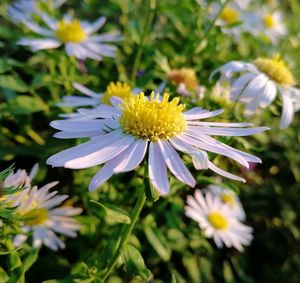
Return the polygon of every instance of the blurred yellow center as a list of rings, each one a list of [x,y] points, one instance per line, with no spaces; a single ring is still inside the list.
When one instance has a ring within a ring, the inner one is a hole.
[[[222,194],[221,193],[220,198],[223,202],[232,206],[235,204],[235,201],[234,197],[228,194]]]
[[[269,14],[265,16],[263,20],[264,21],[264,25],[268,28],[270,29],[274,27],[275,25],[275,21],[272,15],[270,14]]]
[[[59,21],[57,25],[56,35],[58,39],[64,43],[77,43],[81,42],[85,40],[87,36],[84,30],[81,25],[79,20],[74,19],[70,22],[67,22],[63,20]]]
[[[228,222],[226,218],[222,215],[218,213],[210,213],[208,216],[208,220],[212,226],[216,229],[221,230],[223,230],[229,227]]]
[[[47,209],[43,208],[36,208],[38,209],[33,209],[23,215],[25,224],[30,226],[39,225],[40,225],[46,222],[49,218],[49,214]]]
[[[186,121],[182,112],[186,105],[179,104],[179,98],[175,98],[168,102],[169,96],[166,92],[159,102],[159,95],[154,95],[153,91],[149,99],[142,93],[138,95],[131,95],[130,97],[123,100],[123,105],[121,106],[122,114],[120,118],[120,123],[124,131],[139,138],[154,142],[171,138],[183,132],[186,127]]]
[[[127,98],[131,96],[132,90],[130,86],[126,83],[119,82],[113,83],[115,82],[111,82],[107,87],[106,91],[102,97],[101,100],[102,103],[106,104],[111,105],[110,98],[114,96],[117,97],[124,99],[122,98]]]
[[[237,22],[239,19],[239,13],[234,9],[227,7],[225,7],[222,11],[219,16],[219,18],[228,24],[232,24]]]
[[[186,88],[191,90],[196,89],[196,88],[198,84],[195,71],[193,69],[189,68],[181,68],[183,69],[178,69],[170,71],[167,75],[167,78],[171,81],[175,82],[176,84],[183,83],[186,87]]]
[[[288,85],[290,86],[295,84],[295,81],[293,76],[289,69],[287,67],[284,61],[280,59],[278,55],[273,58],[274,59],[264,58],[259,58],[257,59],[253,62],[256,67],[262,72],[266,74],[269,78],[281,85]]]

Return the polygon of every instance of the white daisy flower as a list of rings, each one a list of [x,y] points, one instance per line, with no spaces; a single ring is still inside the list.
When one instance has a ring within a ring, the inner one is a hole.
[[[256,112],[259,107],[265,108],[271,104],[275,98],[277,93],[281,95],[283,106],[280,125],[280,128],[284,128],[288,127],[292,120],[295,112],[299,110],[299,106],[300,90],[292,86],[295,85],[294,77],[284,62],[276,55],[273,59],[265,58],[259,58],[253,61],[253,63],[247,63],[239,61],[232,61],[220,67],[211,74],[211,77],[220,72],[221,76],[219,81],[229,81],[231,84],[231,90],[230,97],[232,101],[238,101],[246,105],[244,115],[247,117],[251,116]]]
[[[43,13],[42,17],[48,28],[41,27],[30,20],[23,22],[27,27],[34,32],[45,37],[43,38],[22,38],[17,44],[27,46],[34,52],[39,50],[56,48],[64,44],[67,55],[75,57],[82,60],[89,58],[100,61],[103,56],[110,57],[115,57],[116,47],[106,42],[114,42],[120,40],[120,32],[114,32],[98,35],[92,35],[103,26],[106,20],[106,17],[101,17],[92,23],[71,18],[68,14],[61,20],[59,22]]]
[[[216,245],[219,248],[223,247],[223,243],[227,248],[234,247],[239,251],[243,251],[243,246],[249,246],[253,238],[252,233],[253,229],[250,227],[245,225],[238,221],[227,204],[222,203],[219,198],[213,195],[209,192],[206,193],[205,198],[199,190],[196,190],[194,197],[188,195],[187,201],[187,205],[185,208],[185,214],[199,224],[200,229],[204,231],[205,236],[208,238],[213,238]]]
[[[38,164],[35,164],[31,170],[29,174],[29,176],[25,169],[19,169],[15,172],[10,173],[6,178],[3,183],[4,188],[14,187],[15,188],[24,187],[22,188],[30,187],[32,179],[35,177],[38,171]]]
[[[216,25],[221,27],[221,31],[225,34],[232,36],[237,40],[240,36],[241,33],[249,31],[248,27],[249,25],[248,23],[250,19],[248,14],[244,11],[247,7],[247,5],[236,4],[239,2],[237,1],[232,3],[225,6],[215,22]],[[221,10],[221,3],[213,3],[210,8],[210,19],[214,19]],[[238,1],[241,2],[243,1]]]
[[[21,217],[23,225],[22,229],[24,233],[17,235],[14,239],[15,247],[20,245],[28,239],[28,234],[32,232],[33,243],[33,247],[38,248],[44,245],[53,250],[57,250],[66,246],[58,237],[56,233],[71,237],[76,237],[80,227],[76,220],[72,218],[82,212],[82,208],[66,207],[68,206],[56,207],[69,197],[66,195],[57,195],[57,191],[50,192],[48,191],[59,182],[52,182],[39,189],[35,186],[26,188],[23,192],[15,194],[14,202],[10,206],[17,206],[16,214]]]
[[[246,219],[246,215],[242,205],[238,197],[234,191],[227,189],[226,188],[214,185],[210,185],[205,188],[207,193],[208,192],[215,196],[219,197],[222,203],[227,204],[230,208],[233,213],[239,220],[243,221]]]
[[[89,120],[76,121],[64,120],[51,122],[51,126],[61,131],[61,135],[76,137],[91,137],[90,141],[61,152],[54,155],[47,160],[47,164],[57,167],[62,167],[74,169],[87,168],[102,164],[105,164],[90,182],[89,189],[93,191],[106,181],[114,174],[133,170],[142,162],[149,148],[148,161],[150,182],[163,196],[169,192],[169,184],[167,172],[167,167],[177,179],[191,186],[195,186],[195,180],[182,161],[176,150],[186,153],[191,156],[196,169],[210,169],[219,174],[232,179],[242,181],[246,180],[220,169],[209,160],[207,151],[227,156],[248,167],[250,162],[260,162],[259,158],[230,147],[210,137],[210,135],[223,136],[241,136],[250,135],[264,131],[266,127],[241,129],[239,128],[252,125],[248,123],[227,123],[201,122],[196,120],[212,117],[220,114],[223,110],[218,110],[210,112],[199,107],[183,112],[185,105],[179,104],[179,97],[169,101],[169,95],[165,93],[162,97],[153,93],[148,98],[142,93],[124,99],[119,107],[102,104],[92,109],[79,109],[79,113],[90,116]]]
[[[273,44],[277,44],[279,40],[286,36],[288,33],[288,31],[284,23],[283,17],[280,11],[271,12],[267,9],[263,9],[261,10],[251,14],[252,32],[252,33],[265,35]]]
[[[23,22],[30,19],[31,18],[33,14],[38,14],[42,13],[41,6],[45,5],[49,6],[54,9],[56,9],[60,7],[66,0],[52,0],[54,1],[42,0],[39,1],[35,0],[15,0],[17,1],[13,1],[13,3],[9,5],[7,11],[11,19],[14,23],[18,23]]]

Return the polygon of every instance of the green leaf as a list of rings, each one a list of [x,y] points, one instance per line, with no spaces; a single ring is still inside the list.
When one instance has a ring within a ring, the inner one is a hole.
[[[12,99],[5,105],[2,108],[3,111],[7,111],[13,115],[29,115],[33,113],[42,111],[46,111],[49,109],[47,104],[40,99],[36,97],[34,97],[23,95],[19,95]]]
[[[105,205],[101,203],[94,200],[90,200],[90,202],[100,207],[105,210],[106,216],[114,220],[119,223],[129,224],[131,223],[131,219],[128,213],[128,212],[125,211],[117,207],[111,205],[105,204]]]
[[[25,272],[29,270],[30,268],[35,262],[38,258],[39,249],[38,251],[38,249],[32,249],[26,256],[23,260],[24,272],[25,270]]]
[[[3,268],[0,266],[0,282],[4,282],[3,283],[8,281],[9,279],[9,277]]]
[[[171,250],[166,247],[162,242],[158,236],[159,232],[157,228],[155,232],[154,231],[150,226],[144,228],[144,231],[147,238],[150,243],[161,258],[162,260],[166,261],[166,262],[170,260],[171,254]]]
[[[1,75],[0,78],[0,87],[5,88],[11,89],[18,92],[26,92],[28,91],[28,87],[19,77],[10,75]]]
[[[140,275],[143,279],[147,281],[151,279],[152,275],[151,271],[146,267],[144,260],[142,256],[137,248],[130,244],[127,244],[122,252],[123,253],[124,261],[127,271],[133,276]]]

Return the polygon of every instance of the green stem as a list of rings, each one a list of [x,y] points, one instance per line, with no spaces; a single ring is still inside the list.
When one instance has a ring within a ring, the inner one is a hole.
[[[138,198],[134,208],[131,214],[131,224],[127,225],[124,231],[119,245],[116,251],[107,268],[107,270],[102,280],[103,280],[104,283],[105,281],[114,268],[120,255],[122,249],[126,244],[131,233],[133,229],[146,200],[145,190],[145,186],[144,185],[140,188]],[[145,177],[143,182],[147,181]],[[145,171],[146,173],[146,169],[145,167]]]
[[[215,24],[215,23],[223,11],[224,9],[232,0],[226,0],[221,6],[219,11],[215,16],[208,27],[204,34],[203,39],[202,37],[202,41],[208,38],[209,35],[211,31]]]
[[[150,3],[150,9],[148,9],[147,17],[146,18],[142,36],[138,48],[134,62],[131,75],[131,82],[132,82],[134,86],[136,82],[136,78],[138,70],[138,69],[141,59],[143,52],[144,46],[147,41],[152,22],[155,14],[154,9],[155,11],[156,4],[156,0],[151,0]]]

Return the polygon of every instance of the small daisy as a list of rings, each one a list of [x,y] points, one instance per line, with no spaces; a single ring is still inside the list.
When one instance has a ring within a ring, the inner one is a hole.
[[[21,187],[23,188],[30,187],[32,179],[35,177],[38,171],[38,164],[35,164],[31,170],[29,174],[29,176],[25,169],[19,169],[15,172],[10,173],[6,178],[3,185],[5,189],[6,188],[12,187],[17,188]]]
[[[75,57],[82,60],[89,58],[100,61],[103,56],[110,57],[115,57],[116,47],[106,42],[113,42],[121,40],[119,32],[115,32],[98,35],[92,35],[103,26],[106,20],[106,17],[101,17],[92,23],[89,23],[85,21],[79,21],[78,19],[74,19],[67,15],[61,20],[57,21],[44,14],[43,13],[42,18],[48,27],[48,28],[41,27],[30,20],[23,22],[29,29],[38,34],[46,38],[22,38],[17,44],[30,47],[33,52],[44,49],[49,49],[56,48],[64,44],[67,55]]]
[[[67,207],[69,206],[56,207],[69,197],[66,195],[57,195],[57,191],[50,192],[48,191],[59,182],[52,182],[39,189],[36,186],[27,188],[19,194],[15,194],[15,198],[11,206],[17,207],[16,210],[16,214],[20,217],[23,224],[22,229],[24,233],[17,235],[14,239],[15,246],[18,246],[28,239],[28,234],[32,232],[33,243],[33,247],[38,248],[44,245],[53,250],[57,250],[66,246],[57,236],[56,233],[75,238],[80,228],[79,224],[72,217],[77,215],[82,212],[81,208]]]
[[[111,105],[111,98],[114,97],[122,98],[129,97],[133,93],[137,93],[141,90],[137,88],[132,89],[126,82],[110,82],[106,89],[104,93],[97,93],[79,83],[73,83],[73,87],[87,97],[81,96],[63,96],[63,102],[57,104],[62,107],[76,107],[91,106],[95,106],[103,104]]]
[[[16,0],[18,1],[13,1],[13,3],[9,5],[7,11],[11,19],[14,23],[18,23],[23,22],[30,19],[31,18],[33,14],[39,14],[42,12],[41,9],[42,6],[45,5],[49,6],[55,9],[59,8],[66,0],[55,0],[51,1],[43,0],[38,1],[34,0]]]
[[[259,107],[265,108],[271,104],[275,98],[277,93],[281,95],[283,107],[280,124],[280,128],[284,128],[288,127],[292,120],[295,112],[299,110],[299,104],[300,90],[293,87],[295,84],[295,80],[292,74],[284,62],[278,55],[273,58],[259,58],[253,61],[253,63],[247,63],[239,61],[232,61],[222,66],[213,72],[211,77],[220,72],[221,76],[219,81],[227,81],[231,83],[231,90],[230,97],[232,101],[238,101],[246,105],[244,115],[247,117],[251,116],[256,112]]]
[[[241,5],[237,4],[237,1],[225,6],[221,12],[215,23],[216,25],[221,27],[221,31],[225,34],[229,35],[234,36],[235,40],[239,38],[241,33],[249,31],[248,29],[249,15],[244,11],[247,7],[247,5]],[[214,19],[221,9],[221,3],[214,3],[210,8],[210,19]]]
[[[252,124],[246,123],[227,123],[201,122],[197,120],[217,116],[222,110],[210,112],[199,107],[183,112],[185,105],[179,104],[179,98],[175,98],[169,101],[169,95],[165,93],[162,97],[158,94],[152,93],[149,99],[142,93],[137,95],[133,94],[129,97],[122,100],[122,104],[117,106],[103,104],[93,109],[79,109],[80,113],[90,117],[89,119],[78,121],[62,120],[54,121],[49,125],[67,134],[71,132],[81,137],[91,137],[90,141],[58,153],[48,159],[47,164],[57,167],[62,167],[74,169],[87,168],[102,164],[105,164],[90,182],[89,188],[92,192],[100,186],[114,174],[133,170],[142,162],[149,148],[148,158],[149,174],[152,185],[163,195],[169,192],[169,184],[167,172],[167,167],[176,178],[192,187],[195,186],[195,180],[181,159],[176,150],[187,154],[191,156],[196,169],[210,169],[219,174],[232,179],[241,181],[245,180],[223,170],[212,163],[208,158],[207,151],[227,156],[248,167],[250,162],[260,162],[259,158],[230,147],[210,137],[210,135],[223,136],[243,136],[250,135],[264,131],[266,127],[239,129]]]
[[[246,217],[246,215],[242,205],[238,197],[234,191],[218,186],[214,185],[210,185],[206,187],[206,192],[208,192],[214,195],[215,196],[219,197],[222,203],[226,204],[229,206],[233,213],[239,220],[244,221]]]
[[[213,238],[216,245],[219,248],[223,247],[223,243],[227,248],[234,247],[239,251],[243,251],[243,246],[249,246],[253,238],[252,233],[253,229],[250,227],[243,224],[236,219],[228,205],[221,202],[219,198],[213,195],[209,192],[206,193],[205,198],[199,190],[196,190],[194,197],[188,195],[187,201],[187,205],[185,208],[185,215],[197,222],[207,238]]]
[[[257,18],[256,28],[256,32],[254,27],[253,32],[254,32],[258,34],[262,34],[269,38],[270,40],[273,44],[277,44],[279,40],[286,36],[288,33],[288,31],[284,23],[282,14],[278,11],[272,12],[266,9],[262,9],[262,10],[257,12],[257,14],[251,14],[254,20],[256,16]]]

